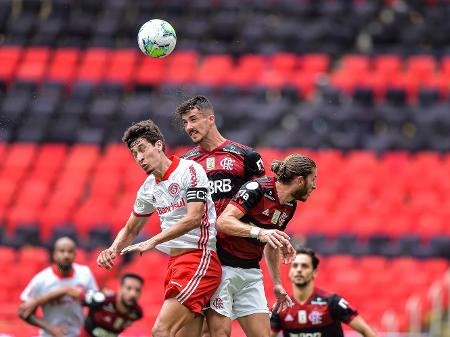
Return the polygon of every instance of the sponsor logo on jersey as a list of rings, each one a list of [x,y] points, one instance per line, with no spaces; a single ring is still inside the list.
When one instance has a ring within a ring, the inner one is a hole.
[[[259,159],[256,163],[257,166],[259,171],[263,171],[264,169],[264,164],[262,160],[263,159]]]
[[[206,161],[206,170],[211,170],[215,169],[215,158],[207,158]]]
[[[196,187],[198,180],[196,173],[196,171],[193,165],[192,164],[189,168],[189,170],[191,177],[191,187]]]
[[[171,196],[174,197],[180,193],[180,187],[177,183],[173,183],[168,187],[168,191]]]
[[[272,193],[264,193],[264,196],[270,200],[273,201],[277,200],[274,198],[276,197],[273,197]]]
[[[177,202],[173,203],[168,206],[156,208],[159,215],[162,215],[175,210],[181,208],[185,206],[185,199],[183,198]]]
[[[287,214],[284,212],[282,212],[279,219],[279,225],[280,227],[284,225],[284,221],[285,222],[287,218]]]
[[[288,313],[284,319],[285,322],[292,322],[294,319],[290,313]]]
[[[308,318],[311,322],[313,325],[317,325],[322,323],[322,313],[318,311],[312,311],[308,316]]]
[[[270,216],[270,212],[269,209],[266,209],[261,213],[266,216]]]
[[[230,192],[232,188],[231,183],[231,179],[225,178],[227,179],[220,179],[212,181],[212,180],[209,181],[209,185],[211,193],[214,194],[220,192]]]
[[[224,157],[220,162],[221,167],[225,170],[231,171],[232,170],[234,166],[235,160],[232,159],[228,157]]]
[[[233,145],[229,145],[231,146],[224,147],[222,151],[232,153],[238,155],[242,155],[242,151],[240,151]]]

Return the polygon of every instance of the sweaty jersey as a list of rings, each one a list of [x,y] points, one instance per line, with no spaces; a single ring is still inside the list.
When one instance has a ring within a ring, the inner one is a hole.
[[[82,299],[82,304],[88,307],[89,311],[85,321],[84,327],[85,333],[81,336],[108,337],[116,337],[126,328],[130,326],[133,322],[142,318],[143,314],[142,308],[137,304],[130,308],[126,314],[120,313],[116,306],[116,293],[106,295],[101,292],[96,292],[92,291],[85,294]]]
[[[282,204],[280,203],[274,178],[266,176],[249,181],[241,187],[230,203],[240,209],[245,214],[240,220],[245,223],[265,229],[275,229],[284,230],[294,214],[297,205],[295,200]],[[259,268],[259,262],[262,257],[265,244],[256,239],[232,236],[226,236],[217,246],[218,251],[222,264],[234,267],[247,268]]]
[[[215,206],[217,217],[221,214],[229,202],[244,183],[251,179],[265,175],[263,162],[259,154],[251,148],[238,143],[226,140],[223,144],[211,151],[207,151],[198,146],[184,155],[183,158],[193,160],[200,164],[205,170],[209,179],[210,188]],[[221,240],[222,233],[218,232],[218,241]]]
[[[35,297],[44,295],[51,291],[53,291],[65,286],[79,287],[87,291],[91,290],[96,291],[97,285],[94,277],[89,267],[73,263],[72,268],[72,273],[68,276],[62,275],[55,266],[48,267],[34,276],[21,295],[21,300],[28,301]],[[71,337],[78,337],[84,320],[83,313],[83,309],[81,303],[77,300],[69,296],[65,296],[54,301],[47,303],[42,306],[43,312],[43,319],[47,322],[54,325],[67,325],[68,331],[66,336]],[[40,330],[40,336],[49,337],[51,336],[43,330]]]
[[[271,327],[274,332],[283,331],[283,337],[344,337],[341,322],[350,323],[352,319],[358,315],[357,311],[351,308],[348,302],[339,296],[317,288],[315,288],[312,294],[303,305],[297,302],[293,296],[291,297],[294,301],[294,306],[288,308],[278,314],[274,311],[271,316]]]
[[[210,249],[215,251],[216,247],[216,231],[215,227],[216,215],[213,202],[211,196],[207,175],[201,166],[194,161],[181,159],[173,155],[170,159],[172,162],[161,181],[150,174],[144,183],[138,191],[133,212],[135,216],[149,216],[155,209],[159,216],[162,231],[168,229],[184,217],[187,213],[187,203],[192,202],[205,202],[205,210],[201,220],[201,225],[183,235],[163,243],[156,246],[157,249],[169,255],[171,248],[183,248]]]

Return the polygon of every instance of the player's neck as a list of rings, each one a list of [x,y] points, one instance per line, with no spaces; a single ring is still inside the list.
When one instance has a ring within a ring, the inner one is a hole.
[[[216,128],[209,130],[207,137],[204,138],[199,144],[202,149],[209,152],[215,149],[224,143],[226,139],[224,138]]]
[[[291,194],[290,187],[291,186],[278,182],[275,183],[279,201],[280,201],[280,204],[284,204],[293,200],[295,200],[294,199]]]
[[[294,296],[297,301],[302,304],[311,296],[314,291],[314,284],[313,282],[309,282],[305,287],[294,286],[293,288]]]
[[[119,313],[124,314],[128,313],[128,309],[122,302],[122,301],[119,294],[118,296],[117,294],[115,302],[116,307],[119,312]]]
[[[157,179],[162,180],[166,172],[169,168],[172,162],[171,160],[164,155],[161,159],[161,162],[159,166],[152,173]]]

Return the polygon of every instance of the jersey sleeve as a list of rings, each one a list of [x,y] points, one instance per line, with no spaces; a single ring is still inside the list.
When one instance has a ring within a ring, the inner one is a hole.
[[[278,332],[282,330],[281,322],[279,314],[274,311],[273,310],[270,317],[270,321],[271,329],[273,332]]]
[[[248,182],[241,186],[241,187],[237,193],[229,203],[237,207],[245,214],[252,208],[257,205],[261,198],[263,194],[260,186],[257,182],[253,180]]]
[[[33,278],[28,284],[21,294],[20,297],[21,300],[27,302],[33,298],[42,295],[42,280],[39,276],[41,275],[39,274],[33,277]]]
[[[187,171],[183,177],[183,184],[186,191],[186,199],[187,203],[192,202],[206,202],[209,191],[209,181],[205,171],[202,166],[195,162],[191,162],[189,166]]]
[[[142,185],[140,189],[138,190],[133,209],[133,213],[135,216],[142,217],[150,216],[153,212],[154,208],[153,204],[148,201],[148,198],[145,198],[145,185],[146,184]]]
[[[250,147],[246,152],[244,159],[245,175],[246,180],[250,180],[265,175],[265,169],[262,158],[261,158],[260,154]]]
[[[98,290],[98,286],[94,276],[89,267],[88,269],[88,280],[86,286],[86,290],[89,291],[96,291]]]
[[[358,312],[350,306],[350,304],[343,298],[335,294],[331,297],[331,299],[330,308],[332,317],[336,320],[348,324],[352,319],[358,315]]]

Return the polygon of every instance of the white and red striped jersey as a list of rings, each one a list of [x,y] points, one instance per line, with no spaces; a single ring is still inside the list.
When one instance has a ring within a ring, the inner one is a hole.
[[[169,228],[183,218],[187,213],[187,203],[192,201],[196,202],[200,201],[205,203],[205,210],[201,221],[201,225],[181,236],[156,246],[157,249],[169,255],[171,248],[186,248],[207,249],[216,250],[216,231],[215,226],[216,218],[216,214],[209,187],[209,182],[206,173],[199,163],[189,160],[181,159],[173,155],[170,159],[172,162],[161,181],[157,179],[152,175],[149,175],[145,182],[138,191],[133,212],[135,216],[149,216],[155,209],[160,218],[161,230],[163,231]]]
[[[80,265],[73,262],[71,275],[66,276],[60,273],[54,265],[46,268],[34,276],[21,295],[21,301],[28,301],[35,297],[41,296],[65,286],[80,287],[86,291],[92,290],[94,291],[98,290],[97,284],[93,275],[88,266]],[[84,322],[83,307],[79,301],[69,296],[63,296],[57,300],[47,303],[42,306],[43,312],[43,319],[47,322],[54,325],[63,325],[68,328],[66,336],[71,337],[79,337],[80,329]],[[52,337],[44,331],[40,329],[40,336],[47,337]]]

